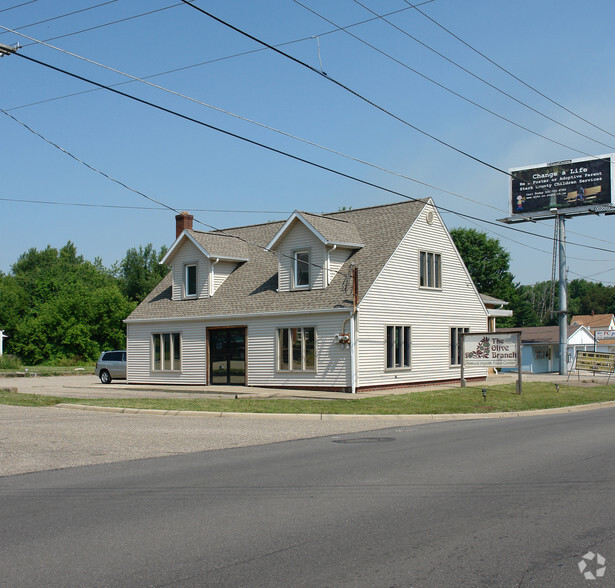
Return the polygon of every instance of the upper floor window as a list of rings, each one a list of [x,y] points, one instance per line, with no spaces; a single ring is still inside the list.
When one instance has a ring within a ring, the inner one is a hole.
[[[293,283],[294,288],[308,288],[310,285],[310,252],[306,250],[302,251],[295,251],[293,255],[294,264],[293,273],[294,274]]]
[[[437,253],[420,251],[419,283],[421,287],[432,288],[441,288],[441,255]]]
[[[197,268],[196,264],[185,265],[185,274],[184,289],[185,297],[196,297],[197,293]]]

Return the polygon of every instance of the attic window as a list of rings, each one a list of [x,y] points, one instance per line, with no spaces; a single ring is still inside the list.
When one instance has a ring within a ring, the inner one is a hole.
[[[310,285],[310,251],[295,251],[293,255],[294,259],[294,288],[308,288]]]
[[[197,267],[195,264],[185,265],[185,297],[196,297],[197,293]]]

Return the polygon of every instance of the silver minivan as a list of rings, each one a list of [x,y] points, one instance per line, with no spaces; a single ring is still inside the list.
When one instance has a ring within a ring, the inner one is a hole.
[[[126,350],[114,350],[112,351],[106,351],[102,353],[97,362],[95,372],[103,384],[107,384],[111,383],[113,379],[126,379]]]

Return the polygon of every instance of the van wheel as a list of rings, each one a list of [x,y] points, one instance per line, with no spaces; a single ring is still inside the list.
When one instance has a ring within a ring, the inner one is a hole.
[[[112,380],[110,373],[106,370],[102,370],[100,373],[100,379],[103,384],[110,384]]]

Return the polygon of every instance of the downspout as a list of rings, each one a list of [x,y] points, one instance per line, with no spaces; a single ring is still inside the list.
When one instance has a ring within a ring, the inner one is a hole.
[[[216,258],[215,261],[211,262],[210,272],[209,279],[209,295],[211,298],[214,294],[214,267],[220,260],[220,258]]]
[[[327,250],[327,266],[326,270],[327,274],[327,284],[328,286],[331,282],[331,265],[330,256],[332,252],[336,250],[337,246],[335,243],[332,248]]]

